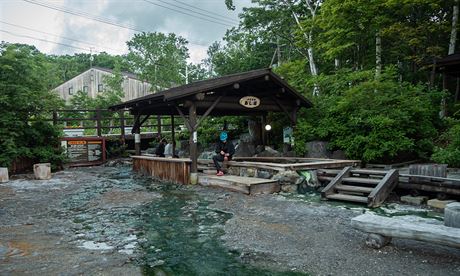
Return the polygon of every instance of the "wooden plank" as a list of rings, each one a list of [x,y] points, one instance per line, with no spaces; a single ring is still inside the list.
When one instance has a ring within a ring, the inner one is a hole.
[[[365,193],[370,194],[373,190],[373,188],[357,186],[343,185],[337,185],[336,188],[339,191],[343,191],[361,193]]]
[[[381,179],[364,178],[356,177],[346,177],[342,179],[342,182],[353,183],[367,184],[374,185],[374,186],[380,183],[381,181]]]
[[[187,158],[168,158],[162,157],[148,156],[142,155],[144,156],[140,156],[134,155],[130,157],[134,159],[152,160],[162,162],[176,163],[174,162],[181,163],[191,163],[191,160]]]
[[[386,175],[387,171],[380,170],[376,170],[360,169],[355,169],[351,171],[354,174],[374,175],[382,175],[382,176]]]
[[[369,214],[364,214],[351,219],[351,226],[359,230],[369,233],[374,233],[389,237],[410,239],[445,245],[460,248],[460,228],[449,227],[439,224],[428,223],[421,220],[416,222],[410,221],[406,221],[399,217],[386,217]]]
[[[239,183],[223,179],[215,178],[206,175],[200,174],[198,178],[198,184],[205,186],[215,187],[222,188],[233,191],[240,192],[245,194],[249,194],[250,189],[249,186],[243,185],[239,185]]]
[[[454,195],[460,195],[460,188],[453,188],[429,184],[425,184],[405,183],[399,182],[397,186],[397,188],[409,190],[418,190],[432,192],[442,193]]]
[[[326,186],[321,192],[322,199],[323,198],[327,198],[327,196],[333,194],[334,192],[334,187],[342,182],[342,179],[348,176],[351,169],[351,167],[346,167]]]
[[[409,174],[412,175],[420,175],[431,176],[447,178],[447,164],[413,164],[409,166]]]
[[[368,201],[367,197],[359,196],[344,194],[331,194],[327,196],[327,199],[339,200],[344,201],[348,201],[362,203],[367,203]]]
[[[225,175],[223,176],[208,176],[208,179],[212,180],[227,181],[240,184],[241,185],[250,186],[258,184],[269,183],[275,183],[279,181],[277,180],[267,179],[252,177],[246,177],[230,175]]]
[[[189,162],[166,162],[158,160],[153,160],[139,156],[142,158],[133,158],[133,170],[141,173],[149,175],[160,180],[172,182],[182,184],[190,184],[190,166]],[[175,160],[170,158],[161,158],[167,160]]]
[[[386,175],[368,197],[368,207],[373,207],[371,208],[379,207],[393,190],[397,185],[398,181],[399,174],[398,170],[394,169],[391,169]]]

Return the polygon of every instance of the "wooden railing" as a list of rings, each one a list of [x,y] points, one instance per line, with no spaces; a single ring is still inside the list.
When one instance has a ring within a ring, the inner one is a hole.
[[[84,132],[84,136],[120,136],[120,140],[125,141],[126,137],[131,135],[131,133],[125,133],[133,128],[135,117],[128,112],[123,110],[117,111],[112,111],[105,109],[62,109],[52,111],[52,117],[43,120],[53,122],[53,125],[61,126],[64,131],[75,129],[81,130]],[[142,124],[141,133],[148,134],[164,135],[171,132],[171,116],[153,116]],[[173,125],[180,127],[184,124],[182,118],[174,118],[175,124]]]

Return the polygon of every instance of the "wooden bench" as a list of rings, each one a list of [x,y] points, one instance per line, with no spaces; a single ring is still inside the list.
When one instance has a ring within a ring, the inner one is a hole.
[[[416,217],[412,219],[403,219],[403,217],[386,217],[369,214],[364,214],[351,219],[351,226],[369,234],[366,240],[366,244],[373,248],[379,249],[391,242],[391,238],[403,238],[440,244],[458,248],[460,248],[460,228],[448,227],[429,219],[418,218]]]

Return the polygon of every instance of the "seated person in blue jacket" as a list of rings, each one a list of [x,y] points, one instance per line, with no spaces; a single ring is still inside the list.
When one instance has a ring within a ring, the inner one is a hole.
[[[230,160],[235,152],[235,150],[234,146],[232,142],[228,141],[228,134],[225,132],[221,132],[219,141],[217,142],[215,151],[218,155],[213,156],[213,161],[217,171],[217,176],[223,176],[224,174],[222,170],[222,168],[219,162]]]

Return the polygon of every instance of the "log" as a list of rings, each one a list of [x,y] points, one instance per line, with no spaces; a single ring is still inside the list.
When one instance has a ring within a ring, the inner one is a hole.
[[[460,228],[460,203],[458,202],[455,202],[447,204],[444,212],[445,222],[445,226],[451,227]]]
[[[403,219],[403,217],[391,217],[393,218],[379,216],[370,214],[364,214],[351,219],[351,226],[362,231],[373,234],[378,234],[385,237],[402,238],[441,244],[453,247],[460,248],[460,229],[433,223],[433,220],[421,219],[415,220]]]
[[[6,167],[0,167],[0,183],[5,183],[9,181],[9,179],[8,168]]]
[[[47,180],[51,179],[51,164],[49,163],[37,163],[39,164],[34,164],[33,167],[35,178],[41,180]]]

